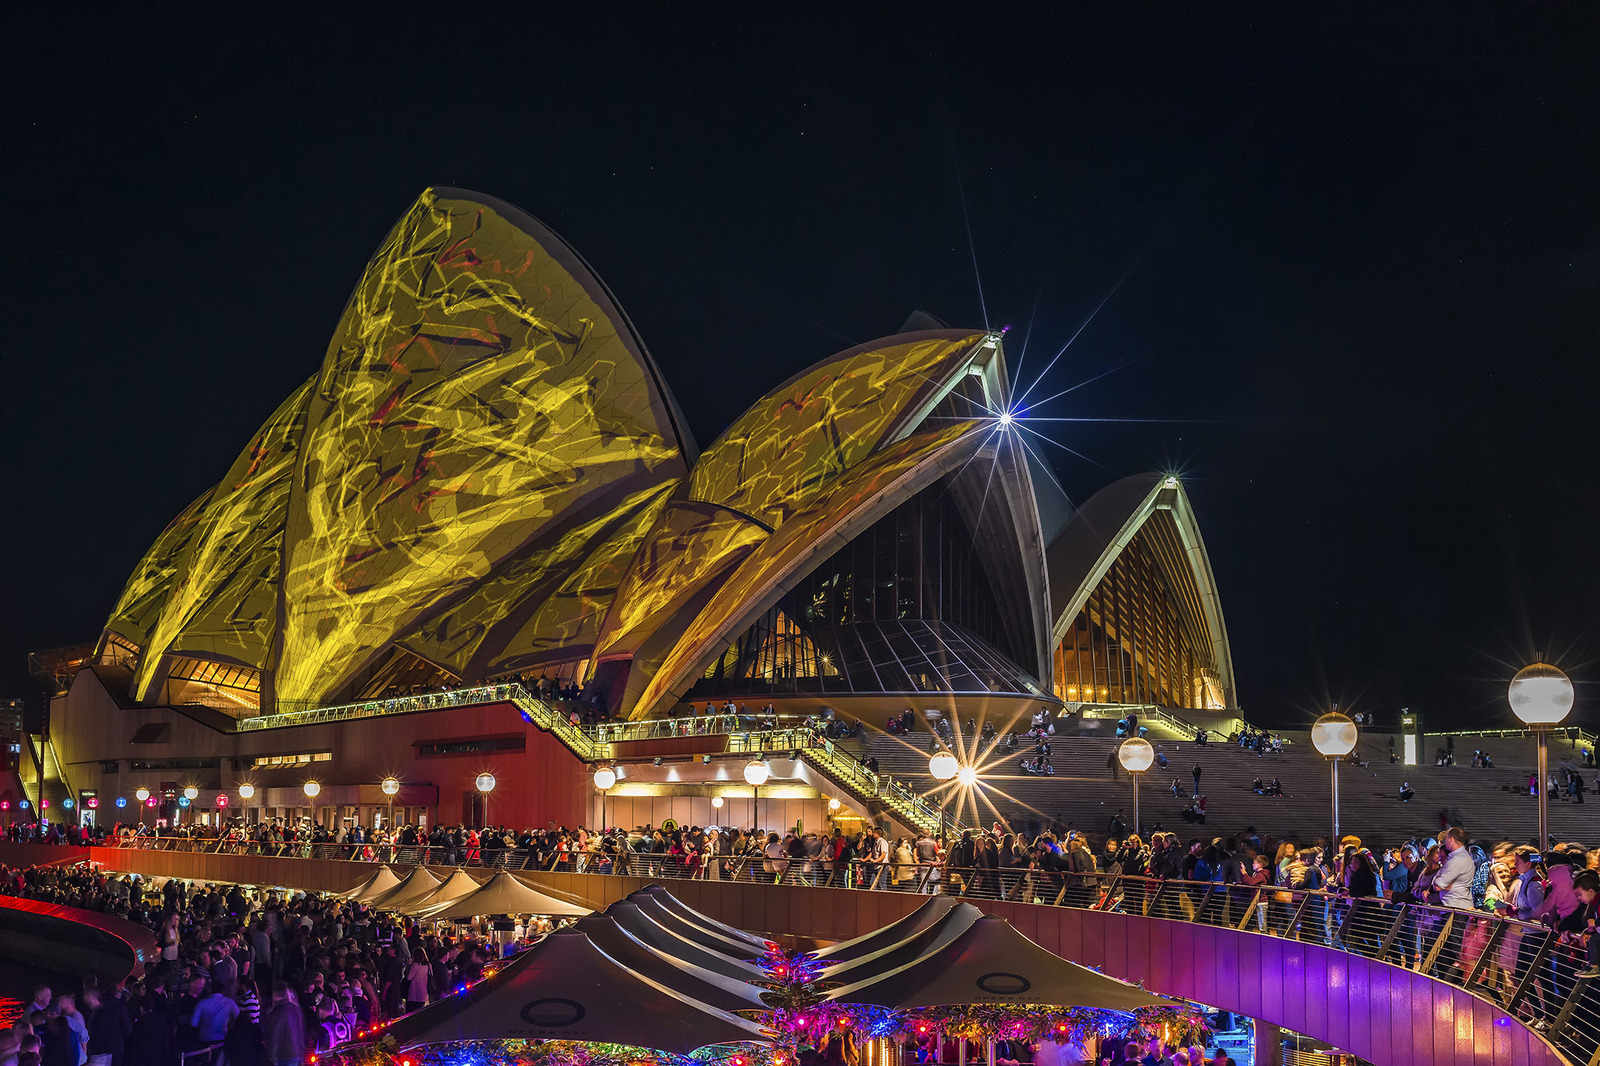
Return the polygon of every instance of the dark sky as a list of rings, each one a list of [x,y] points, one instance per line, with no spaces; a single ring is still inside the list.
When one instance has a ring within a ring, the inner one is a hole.
[[[1253,718],[1294,723],[1327,700],[1382,713],[1407,704],[1435,723],[1504,719],[1504,677],[1540,650],[1585,682],[1600,673],[1596,402],[1600,392],[1600,8],[1574,5],[1335,7],[1315,22],[1220,17],[1216,5],[1114,6],[1048,21],[983,17],[983,7],[795,8],[795,21],[670,5],[616,7],[637,17],[576,21],[541,4],[471,24],[447,6],[415,21],[266,6],[260,22],[107,18],[104,8],[48,23],[12,13],[3,50],[4,185],[10,218],[4,267],[5,452],[12,458],[0,575],[0,694],[35,694],[24,668],[28,650],[95,638],[127,574],[166,521],[219,476],[266,415],[318,366],[344,301],[388,227],[428,184],[468,187],[520,204],[574,243],[617,293],[671,383],[702,445],[772,384],[846,345],[890,333],[918,307],[963,326],[1010,323],[1009,362],[1030,382],[1126,271],[1126,280],[1033,392],[1042,397],[1114,370],[1034,414],[1181,422],[1040,424],[1087,460],[1045,445],[1075,499],[1122,475],[1160,467],[1183,472],[1202,519],[1230,628],[1242,704]],[[1593,691],[1580,687],[1580,717],[1595,722]]]

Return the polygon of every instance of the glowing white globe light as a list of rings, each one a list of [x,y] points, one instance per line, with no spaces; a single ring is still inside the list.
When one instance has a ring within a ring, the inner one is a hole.
[[[151,793],[146,787],[141,787],[136,790],[135,795],[139,802],[142,803],[149,799]]]
[[[609,767],[601,767],[595,771],[593,778],[595,787],[602,792],[607,791],[615,785],[617,780],[615,771]]]
[[[956,757],[948,751],[942,750],[932,756],[929,761],[929,773],[938,780],[949,780],[957,775],[959,767]]]
[[[1134,737],[1124,741],[1117,750],[1117,757],[1122,767],[1130,772],[1142,772],[1148,770],[1155,761],[1155,751],[1150,742],[1142,738]]]
[[[199,792],[198,788],[194,786],[189,786],[184,789],[183,794],[184,798],[188,799],[192,802],[198,798]]]
[[[1014,421],[1014,416],[1012,412],[1008,411],[1003,411],[999,417],[999,422],[1002,427],[1010,427]]]
[[[1512,710],[1521,721],[1531,726],[1551,725],[1561,722],[1571,711],[1574,700],[1573,684],[1562,671],[1546,663],[1536,663],[1521,669],[1509,684],[1508,697]]]
[[[475,781],[475,785],[478,791],[485,793],[492,792],[496,785],[496,779],[492,773],[485,772],[478,775]]]
[[[255,789],[254,785],[248,782],[243,782],[238,785],[236,790],[241,799],[247,800],[253,797],[255,793]]]
[[[1351,718],[1334,710],[1323,715],[1314,722],[1311,730],[1313,744],[1317,751],[1325,756],[1340,757],[1347,755],[1355,748],[1358,736],[1356,725]]]
[[[306,796],[313,798],[319,795],[321,788],[320,783],[314,780],[307,780],[303,786],[303,790]]]
[[[396,778],[388,777],[381,782],[381,790],[387,795],[392,797],[397,794],[401,787],[400,783]]]
[[[721,809],[725,803],[721,796],[714,796],[711,800],[712,807],[716,809]]]
[[[753,787],[760,787],[769,779],[770,771],[765,762],[759,759],[755,759],[746,764],[743,770],[744,780]]]
[[[829,807],[830,811],[838,811],[841,807],[841,801],[836,798],[831,798],[829,801]]]
[[[972,787],[977,781],[977,772],[972,766],[961,766],[957,773],[957,779],[960,785],[967,787]]]

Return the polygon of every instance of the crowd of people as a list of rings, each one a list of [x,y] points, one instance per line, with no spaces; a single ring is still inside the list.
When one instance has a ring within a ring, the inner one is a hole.
[[[949,839],[937,833],[770,831],[710,826],[485,831],[457,842],[446,830],[444,848],[504,849],[544,868],[657,877],[736,878],[811,885],[1045,901],[1112,908],[1156,904],[1156,916],[1195,919],[1202,895],[1188,888],[1154,896],[1156,881],[1211,884],[1257,931],[1351,948],[1369,930],[1341,919],[1355,901],[1420,905],[1385,950],[1399,965],[1418,966],[1440,939],[1433,975],[1459,981],[1475,969],[1490,986],[1510,989],[1526,975],[1540,946],[1539,925],[1555,931],[1560,947],[1541,964],[1522,1009],[1536,1025],[1555,1015],[1578,977],[1600,977],[1600,849],[1553,843],[1543,849],[1504,841],[1480,847],[1455,827],[1375,854],[1356,835],[1332,842],[1268,841],[1252,829],[1228,837],[1180,837],[1173,832],[1090,834],[1057,824],[1018,833],[997,822],[988,831],[966,830]],[[126,1055],[116,1066],[168,1066],[180,1049],[236,1042],[240,1062],[287,1062],[280,1052],[335,1042],[481,974],[500,951],[486,935],[452,939],[347,901],[165,883],[162,887],[79,868],[0,869],[0,891],[112,913],[152,929],[162,954],[143,979],[110,988],[85,987],[78,998],[44,997],[0,1043],[40,1057],[17,1066],[84,1066],[48,1049],[53,1038],[92,1056],[113,1047]],[[1518,919],[1511,933],[1490,937],[1495,916]],[[1297,905],[1306,893],[1324,893],[1313,908]],[[1446,927],[1441,916],[1453,910],[1469,916]]]
[[[346,1042],[373,1025],[419,1007],[480,976],[502,956],[526,946],[549,929],[548,923],[521,925],[498,940],[492,930],[470,927],[458,935],[441,935],[425,925],[341,899],[167,880],[161,883],[80,866],[0,867],[0,893],[100,912],[147,927],[156,939],[158,957],[148,960],[143,975],[104,986],[90,974],[69,989],[42,982],[11,1027],[0,1032],[0,1063],[22,1066],[178,1066],[179,1062],[236,1066],[299,1066],[311,1055]]]

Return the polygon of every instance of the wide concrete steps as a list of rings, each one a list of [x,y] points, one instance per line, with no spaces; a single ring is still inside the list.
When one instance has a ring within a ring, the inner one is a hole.
[[[1252,827],[1265,836],[1311,841],[1331,833],[1330,767],[1301,732],[1282,754],[1260,754],[1219,740],[1200,748],[1189,742],[1150,738],[1169,766],[1148,771],[1141,782],[1141,819],[1147,832],[1158,826],[1185,836],[1226,836]],[[1050,739],[1055,776],[1044,778],[1021,773],[1018,763],[1032,754],[1030,745],[1003,759],[997,749],[981,762],[981,786],[970,790],[938,783],[927,773],[929,734],[896,737],[873,733],[859,741],[863,754],[878,758],[880,769],[950,802],[951,816],[968,825],[1006,822],[1023,832],[1055,824],[1104,834],[1115,816],[1132,826],[1132,788],[1127,774],[1107,767],[1117,743],[1107,739],[1060,736]],[[1474,838],[1528,840],[1536,833],[1536,801],[1525,793],[1529,770],[1501,760],[1522,755],[1525,745],[1498,744],[1489,748],[1498,765],[1488,768],[1389,765],[1386,736],[1365,737],[1357,749],[1368,765],[1340,764],[1341,832],[1354,832],[1370,845],[1397,844],[1413,838],[1436,836],[1445,821],[1460,821]],[[1591,793],[1587,804],[1551,799],[1551,827],[1557,838],[1591,842],[1600,837],[1600,796]],[[1192,787],[1191,768],[1198,762],[1202,768],[1202,792],[1207,798],[1206,826],[1185,823],[1180,815]],[[1255,795],[1251,785],[1256,777],[1282,782],[1283,797]],[[1397,798],[1402,781],[1409,781],[1417,794],[1408,804]],[[1457,758],[1469,763],[1474,744],[1456,743]],[[1552,751],[1551,765],[1571,755],[1570,747]],[[1175,779],[1186,794],[1180,798],[1169,790]]]

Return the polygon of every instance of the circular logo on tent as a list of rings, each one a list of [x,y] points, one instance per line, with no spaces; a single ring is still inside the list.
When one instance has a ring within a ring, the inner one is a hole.
[[[582,1005],[572,1000],[557,998],[546,998],[527,1003],[520,1011],[520,1015],[525,1022],[534,1027],[551,1029],[568,1027],[577,1023],[585,1017],[586,1011]]]
[[[982,975],[976,980],[977,988],[994,995],[1017,995],[1028,991],[1031,987],[1031,982],[1020,975],[1006,972],[995,972]]]

